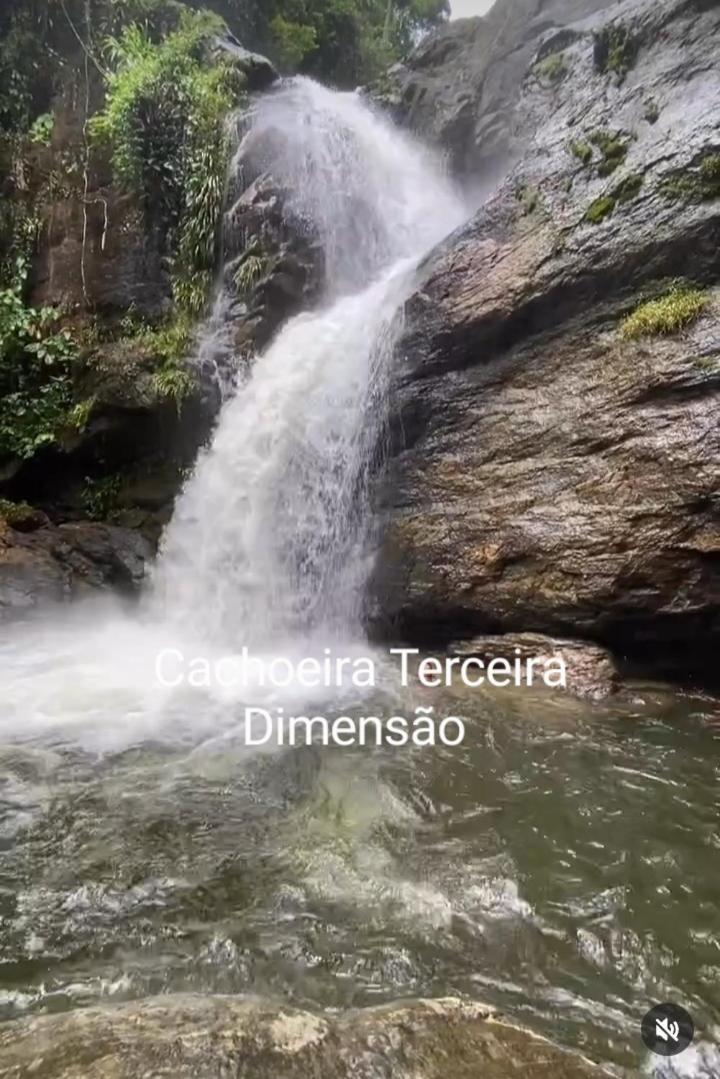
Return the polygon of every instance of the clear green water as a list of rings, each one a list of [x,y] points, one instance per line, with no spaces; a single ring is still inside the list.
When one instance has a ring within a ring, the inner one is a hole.
[[[672,999],[692,1012],[703,1043],[716,1041],[720,995],[720,932],[717,795],[720,714],[711,701],[638,686],[621,701],[603,707],[527,692],[470,693],[445,703],[469,718],[467,743],[458,749],[358,751],[312,748],[256,757],[225,741],[199,747],[146,745],[102,757],[40,743],[0,747],[0,1018],[175,991],[267,994],[310,1008],[359,1006],[414,995],[468,994],[494,1003],[516,1019],[596,1058],[633,1070],[647,1066],[639,1036],[640,1018],[653,1003]],[[686,1054],[686,1074],[720,1074],[701,1071]]]

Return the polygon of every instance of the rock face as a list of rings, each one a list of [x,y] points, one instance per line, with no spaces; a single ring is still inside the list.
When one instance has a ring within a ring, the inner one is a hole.
[[[151,547],[140,535],[127,529],[96,523],[84,522],[56,527],[40,519],[30,532],[12,527],[0,518],[0,621],[10,615],[17,615],[39,604],[69,599],[109,586],[128,592],[137,589],[144,575],[145,565],[151,555]]]
[[[392,112],[397,120],[445,149],[458,175],[488,180],[526,149],[515,120],[521,112],[522,85],[530,65],[536,57],[540,42],[581,19],[613,6],[606,0],[499,0],[485,17],[454,20],[420,44],[408,65],[399,64],[390,70],[372,90],[372,96]],[[568,43],[576,32],[573,28],[561,39]]]
[[[246,185],[228,211],[225,222],[225,287],[232,302],[233,340],[238,355],[247,357],[269,344],[277,329],[290,317],[312,306],[319,296],[325,275],[324,256],[321,246],[301,221],[286,209],[286,194],[268,171],[257,171],[251,138],[238,167],[236,186]]]
[[[174,1079],[216,1079],[233,1074],[248,1079],[452,1079],[508,1079],[532,1074],[533,1079],[583,1079],[608,1073],[581,1057],[563,1052],[541,1038],[508,1023],[485,1006],[453,1000],[424,1001],[355,1013],[336,1021],[251,999],[170,996],[113,1009],[90,1009],[0,1026],[0,1062],[5,1079],[135,1079],[139,1076]]]
[[[720,317],[713,286],[720,277],[720,160],[717,127],[720,81],[714,61],[720,41],[720,8],[686,0],[629,0],[559,32],[548,18],[539,32],[517,93],[513,137],[527,152],[475,218],[428,261],[408,310],[409,329],[400,344],[392,403],[394,439],[389,474],[381,498],[386,528],[374,594],[385,632],[438,641],[479,633],[531,631],[594,639],[647,667],[657,663],[665,673],[711,672],[720,637]],[[618,331],[623,318],[644,300],[665,293],[679,276],[707,289],[705,315],[674,336],[627,339]],[[478,131],[486,119],[485,90],[470,101]],[[529,28],[515,27],[525,56]],[[477,74],[458,70],[453,86]],[[422,66],[438,44],[421,53]]]

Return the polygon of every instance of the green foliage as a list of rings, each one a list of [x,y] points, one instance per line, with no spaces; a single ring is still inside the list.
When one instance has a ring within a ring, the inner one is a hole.
[[[270,23],[270,29],[275,47],[276,54],[282,66],[296,71],[301,65],[304,58],[318,48],[317,33],[313,26],[289,21],[278,13]]]
[[[107,520],[117,508],[118,500],[123,478],[119,475],[112,475],[99,479],[86,478],[81,496],[82,508],[89,519],[98,521]]]
[[[245,254],[234,276],[234,282],[239,292],[245,294],[249,293],[268,271],[268,260],[257,245],[253,245]]]
[[[585,219],[592,224],[598,224],[613,213],[616,206],[616,199],[610,195],[605,195],[594,200],[587,209],[585,215]]]
[[[714,198],[720,196],[720,154],[716,153],[711,153],[704,158],[700,165],[700,181],[705,199]]]
[[[268,53],[284,69],[292,72],[299,70],[341,87],[353,88],[376,78],[396,60],[407,54],[421,35],[440,23],[449,13],[448,0],[226,0],[222,8],[234,28],[234,15],[238,20],[238,34],[244,42]]]
[[[709,296],[703,291],[677,283],[662,297],[642,304],[622,322],[619,333],[622,338],[627,340],[646,336],[675,334],[695,321],[708,308]]]
[[[556,84],[563,80],[568,73],[569,69],[566,59],[562,53],[553,53],[534,64],[533,71],[537,78],[542,82],[546,82],[550,84]]]
[[[79,433],[83,433],[86,429],[96,403],[95,396],[84,399],[74,405],[68,412],[66,419],[66,423],[69,428]]]
[[[661,186],[662,193],[670,200],[701,201],[709,201],[720,197],[720,154],[712,152],[705,155],[698,165],[681,172],[677,172],[664,180]]]
[[[569,145],[570,152],[585,166],[589,166],[593,158],[593,148],[589,143],[579,140],[572,140]]]
[[[169,231],[176,300],[189,314],[198,315],[204,307],[214,272],[218,225],[222,208],[228,148],[224,120],[239,90],[236,72],[223,61],[207,64],[207,48],[214,35],[224,31],[223,21],[208,12],[182,12],[177,28],[157,44],[139,25],[126,26],[119,38],[110,39],[106,48],[114,69],[108,79],[105,110],[92,120],[93,135],[111,146],[115,174],[121,185],[139,199],[148,222],[163,222]]]
[[[29,130],[28,135],[31,142],[37,145],[49,145],[51,140],[54,123],[54,117],[52,113],[43,113],[35,119]]]
[[[590,142],[599,149],[602,159],[598,167],[598,175],[603,176],[609,175],[623,163],[628,152],[630,142],[624,141],[619,135],[613,135],[606,131],[599,130],[590,135]]]
[[[595,35],[594,56],[596,69],[602,73],[613,73],[616,77],[619,85],[624,81],[628,73],[636,63],[640,45],[638,38],[625,26],[621,24],[615,24],[604,28]]]
[[[197,387],[196,379],[189,369],[181,365],[177,363],[169,363],[153,374],[152,378],[153,388],[159,397],[174,403],[179,413],[186,398],[192,394]]]
[[[19,503],[0,498],[0,518],[13,528],[18,527],[21,531],[24,526],[30,524],[36,520],[38,516],[35,510],[25,502]]]
[[[14,457],[29,458],[40,448],[55,443],[72,403],[71,365],[76,355],[76,345],[70,330],[59,328],[57,313],[51,308],[34,309],[25,305],[20,287],[0,290],[0,458]]]
[[[155,328],[144,327],[134,336],[138,343],[152,353],[157,360],[164,364],[173,364],[184,359],[187,355],[193,339],[192,324],[188,316],[181,316],[166,324]]]

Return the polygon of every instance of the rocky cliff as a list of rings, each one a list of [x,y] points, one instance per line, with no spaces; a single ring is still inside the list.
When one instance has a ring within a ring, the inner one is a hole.
[[[626,0],[616,3],[522,0],[498,4],[488,18],[454,24],[422,46],[409,66],[393,70],[380,91],[399,117],[444,148],[471,189],[502,179],[473,220],[428,261],[408,310],[408,327],[399,349],[392,402],[394,432],[389,474],[380,495],[385,528],[375,591],[377,612],[385,632],[438,641],[473,632],[539,631],[585,637],[611,646],[619,655],[666,673],[711,675],[720,635],[720,313],[717,285],[720,274],[720,7],[706,0]]]

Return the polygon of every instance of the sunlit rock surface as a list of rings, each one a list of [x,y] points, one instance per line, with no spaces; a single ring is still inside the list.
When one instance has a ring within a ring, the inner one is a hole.
[[[247,998],[173,996],[112,1008],[95,1008],[0,1027],[0,1064],[7,1079],[128,1079],[170,1077],[174,1079],[217,1079],[230,1075],[253,1079],[444,1079],[504,1079],[531,1074],[534,1079],[583,1079],[608,1073],[579,1056],[562,1051],[545,1040],[507,1022],[483,1005],[451,999],[419,1002],[359,1012],[337,1021]]]

